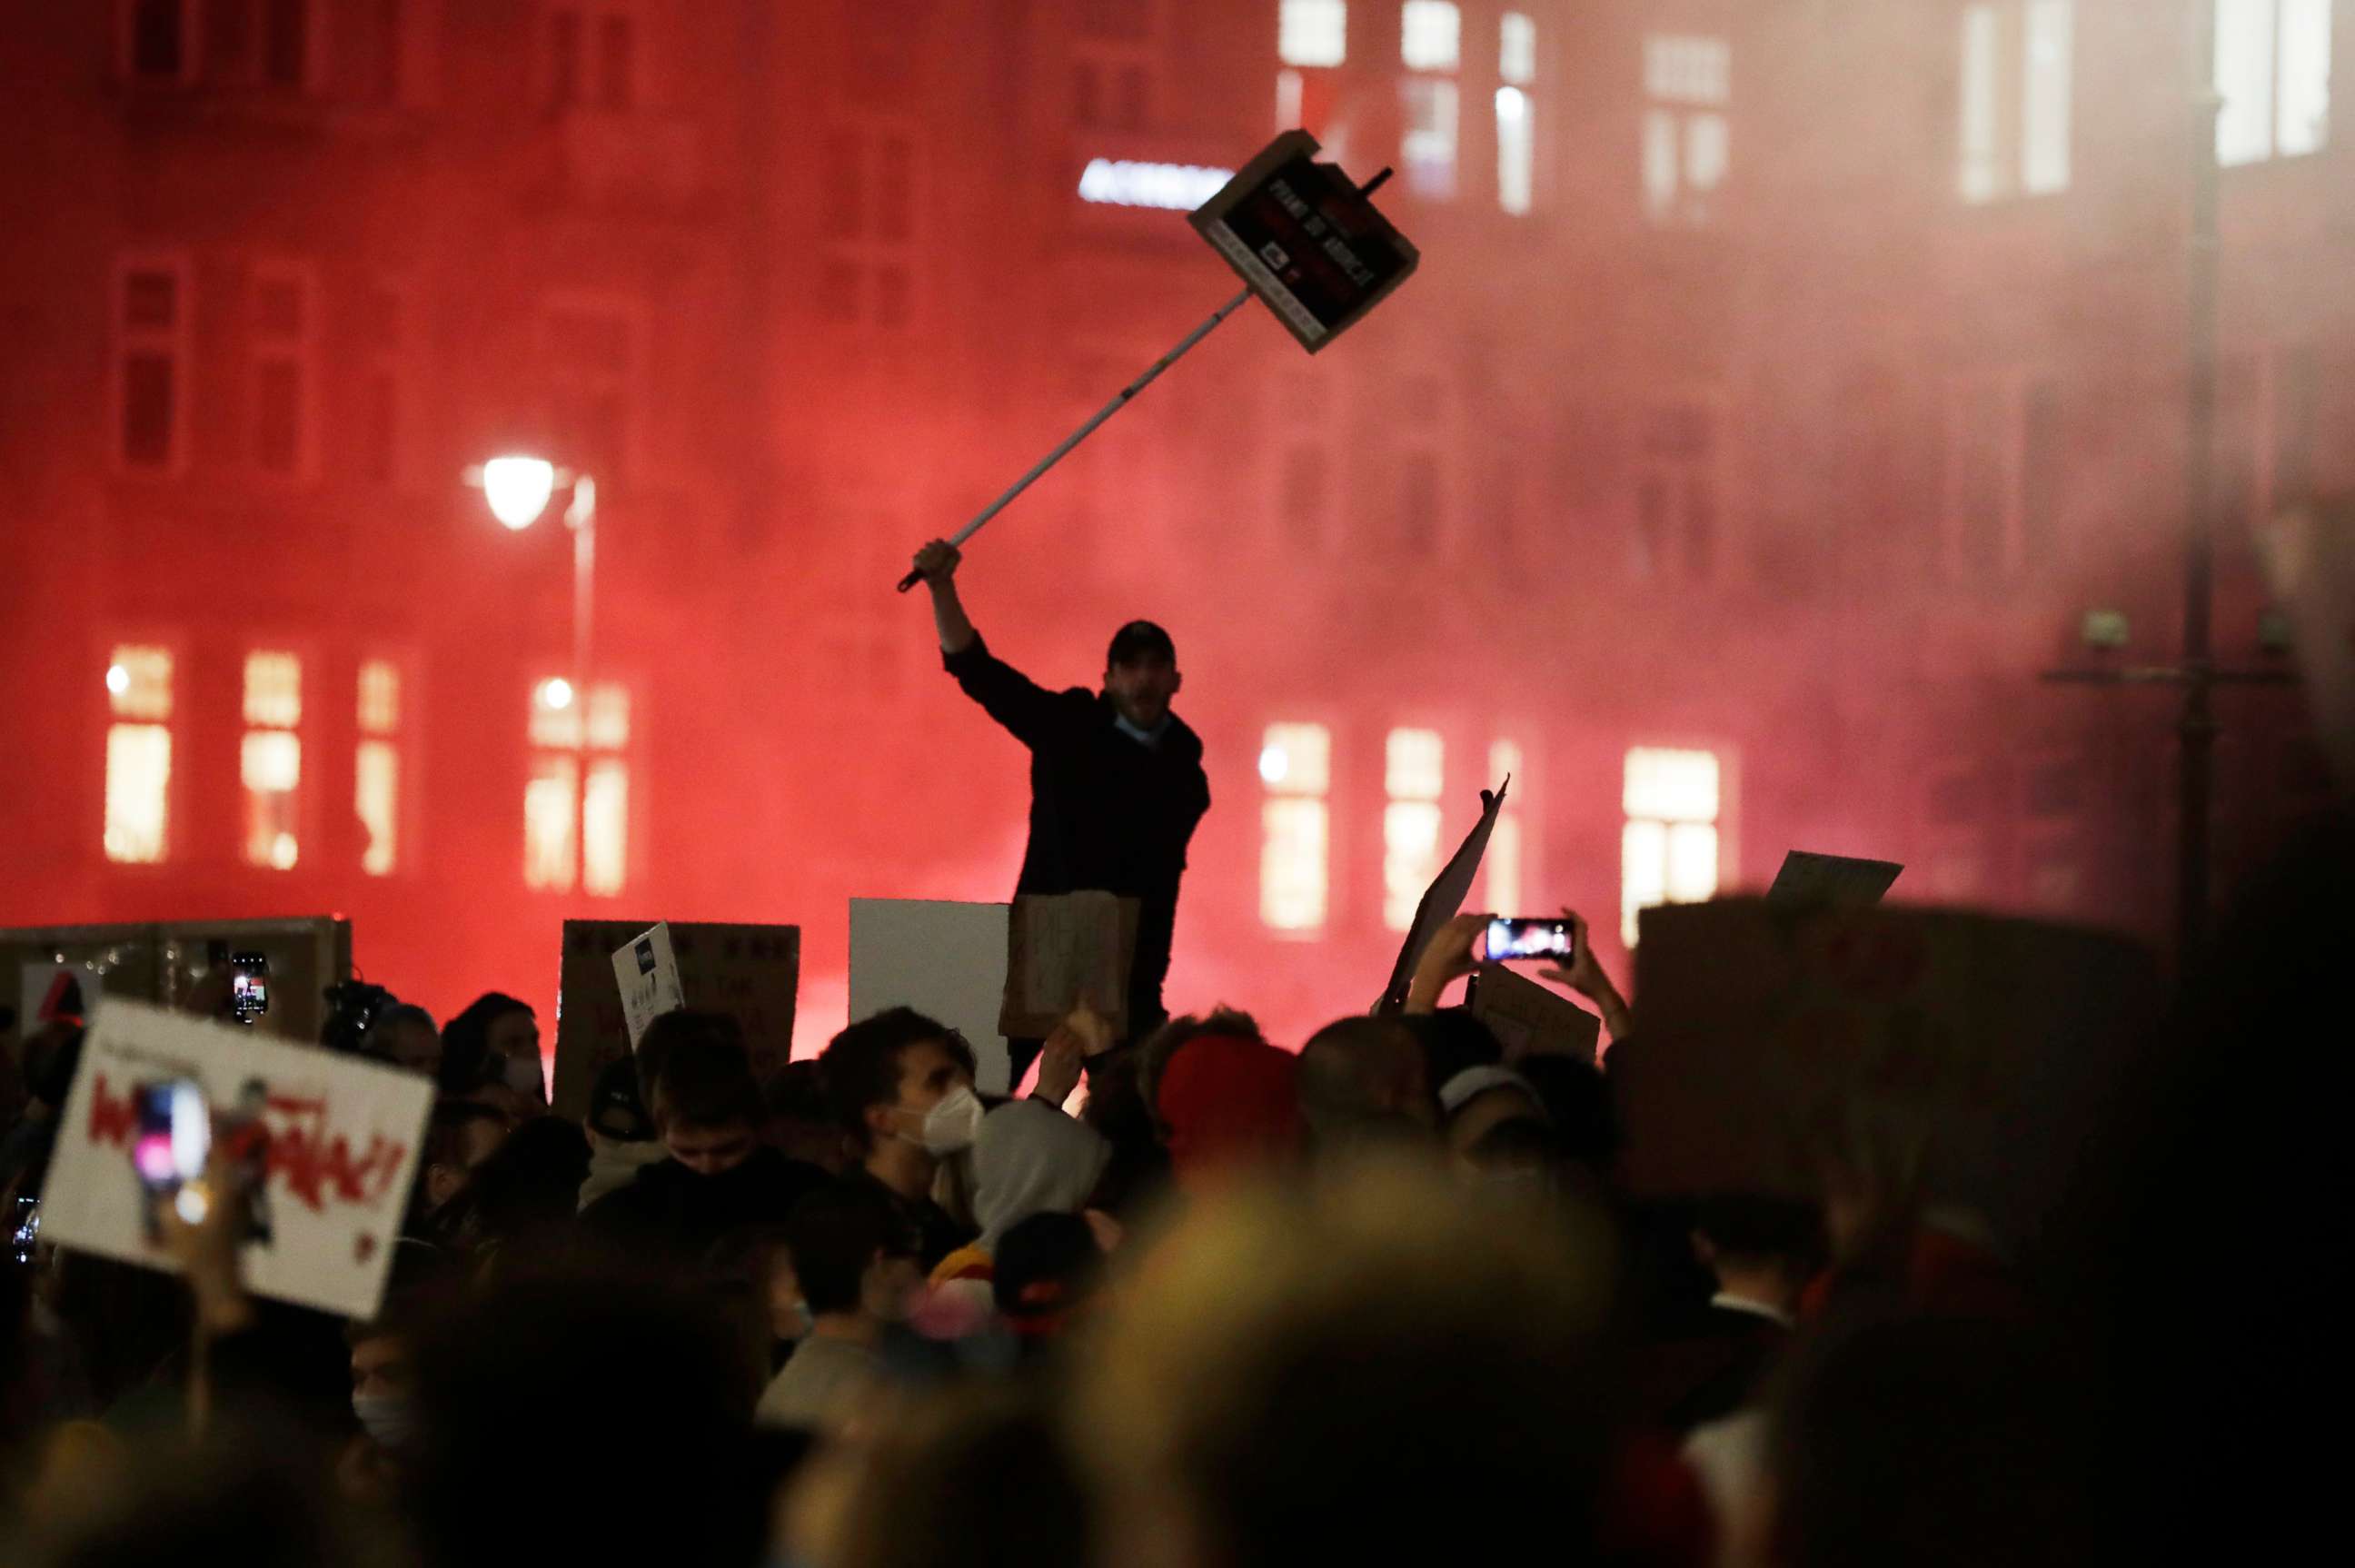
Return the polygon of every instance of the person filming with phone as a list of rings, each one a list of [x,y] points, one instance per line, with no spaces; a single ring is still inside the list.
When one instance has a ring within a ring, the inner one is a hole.
[[[914,568],[930,591],[944,667],[964,691],[1031,752],[1029,835],[1016,893],[1052,894],[1097,890],[1140,900],[1139,924],[1128,999],[1129,1037],[1139,1038],[1167,1018],[1160,994],[1170,959],[1177,900],[1189,840],[1210,803],[1200,740],[1170,709],[1183,683],[1169,635],[1149,621],[1130,621],[1111,639],[1101,691],[1044,689],[990,653],[963,605],[954,579],[962,558],[956,547],[936,539],[915,554]],[[1040,1049],[1040,1040],[1008,1040],[1014,1089]]]

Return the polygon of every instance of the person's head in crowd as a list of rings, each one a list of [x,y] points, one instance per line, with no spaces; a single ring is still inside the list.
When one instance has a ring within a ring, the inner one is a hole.
[[[369,1053],[403,1069],[432,1076],[438,1072],[442,1053],[441,1037],[429,1012],[414,1004],[397,1004],[373,1021],[368,1029],[366,1042]]]
[[[930,1185],[936,1163],[935,1145],[947,1146],[943,1137],[928,1137],[927,1121],[953,1095],[970,1095],[974,1089],[971,1058],[956,1051],[947,1027],[911,1008],[896,1007],[853,1024],[834,1037],[818,1061],[837,1122],[855,1141],[867,1168],[889,1185],[920,1193]]]
[[[1507,1121],[1523,1119],[1544,1125],[1548,1116],[1538,1093],[1517,1072],[1500,1066],[1483,1066],[1463,1070],[1441,1085],[1439,1099],[1444,1133],[1450,1149],[1459,1161],[1469,1164],[1471,1150],[1494,1128]]]
[[[1076,1213],[1089,1203],[1111,1157],[1111,1147],[1097,1132],[1054,1106],[1033,1099],[1011,1101],[989,1110],[982,1120],[973,1156],[981,1248],[992,1250],[1010,1229],[1032,1216],[1047,1212]]]
[[[562,1244],[569,1237],[578,1209],[578,1194],[590,1168],[590,1149],[580,1127],[558,1117],[533,1117],[516,1128],[475,1169],[444,1211],[445,1233],[481,1264],[496,1258],[508,1267],[518,1252]]]
[[[2023,1324],[1971,1317],[1870,1315],[1800,1336],[1770,1392],[1764,1460],[1766,1497],[1756,1524],[1770,1539],[1736,1544],[1780,1568],[1874,1568],[1891,1563],[1934,1563],[1957,1568],[2052,1568],[2100,1560],[2118,1521],[2091,1518],[2092,1455],[2098,1446],[2080,1399],[2082,1378],[2057,1347]]]
[[[409,1511],[427,1568],[512,1568],[534,1563],[741,1564],[758,1561],[765,1536],[766,1481],[748,1462],[751,1414],[766,1369],[749,1358],[743,1337],[708,1291],[629,1271],[527,1273],[496,1285],[460,1310],[440,1317],[418,1338],[412,1365],[421,1436],[409,1474]],[[602,1476],[623,1489],[583,1498]]]
[[[1309,1132],[1321,1151],[1394,1136],[1403,1130],[1426,1129],[1435,1125],[1437,1111],[1424,1051],[1413,1031],[1397,1018],[1355,1016],[1336,1020],[1310,1037],[1299,1053],[1297,1093]]]
[[[472,1175],[505,1141],[513,1125],[498,1111],[472,1100],[444,1098],[436,1101],[429,1115],[425,1144],[421,1161],[421,1191],[427,1209],[439,1209],[457,1194]]]
[[[1429,1083],[1435,1087],[1444,1085],[1464,1072],[1477,1067],[1492,1067],[1504,1065],[1504,1047],[1493,1031],[1466,1007],[1442,1008],[1427,1014],[1409,1015],[1401,1020],[1414,1035],[1425,1057]]]
[[[1532,1053],[1514,1062],[1514,1069],[1538,1093],[1561,1155],[1597,1174],[1607,1172],[1616,1160],[1618,1134],[1608,1083],[1602,1071],[1587,1061],[1566,1055]]]
[[[1550,1127],[1538,1119],[1516,1116],[1494,1124],[1463,1152],[1459,1167],[1463,1173],[1493,1189],[1527,1200],[1557,1195],[1564,1190],[1564,1158]]]
[[[812,1328],[812,1315],[795,1269],[783,1223],[747,1226],[719,1239],[703,1258],[704,1272],[721,1296],[735,1305],[773,1371]]]
[[[839,1456],[811,1471],[789,1511],[785,1557],[840,1568],[994,1568],[1017,1563],[1027,1568],[1082,1568],[1089,1563],[1092,1524],[1088,1496],[1051,1411],[1032,1389],[983,1383],[951,1387],[911,1406],[859,1454]],[[837,1491],[826,1507],[809,1493]]]
[[[1823,1264],[1825,1253],[1820,1214],[1812,1204],[1760,1194],[1732,1193],[1707,1197],[1697,1207],[1690,1238],[1696,1257],[1715,1276],[1721,1295],[1770,1308],[1786,1319],[1796,1317],[1803,1290]]]
[[[1221,1010],[1205,1019],[1184,1018],[1171,1021],[1149,1041],[1139,1066],[1175,1178],[1181,1188],[1193,1189],[1239,1168],[1288,1162],[1299,1154],[1303,1142],[1295,1056],[1268,1044],[1247,1015]]]
[[[71,1498],[44,1497],[41,1528],[11,1531],[9,1561],[27,1568],[191,1568],[197,1564],[234,1564],[236,1568],[397,1568],[407,1557],[378,1515],[346,1506],[322,1486],[302,1444],[284,1429],[266,1427],[223,1434],[207,1444],[175,1442],[157,1435],[137,1445],[110,1444],[103,1462],[76,1473]],[[97,1451],[82,1447],[81,1457],[96,1458]]]
[[[650,1108],[661,1076],[674,1051],[691,1042],[732,1046],[744,1052],[749,1065],[750,1052],[741,1023],[733,1015],[714,1010],[681,1008],[659,1015],[649,1022],[633,1055],[638,1077],[640,1094]]]
[[[1119,629],[1108,647],[1103,689],[1121,719],[1138,729],[1154,732],[1168,716],[1170,704],[1182,687],[1182,677],[1177,667],[1174,645],[1167,633],[1149,621],[1134,621]]]
[[[783,1225],[783,1240],[815,1328],[831,1332],[872,1335],[885,1323],[903,1317],[923,1281],[917,1258],[919,1242],[886,1196],[868,1184],[837,1181],[815,1189],[797,1203]]]
[[[417,1436],[412,1363],[416,1335],[435,1313],[453,1307],[457,1298],[442,1253],[416,1243],[404,1243],[398,1249],[382,1304],[372,1319],[353,1321],[346,1329],[354,1414],[364,1435],[384,1455],[405,1459]]]
[[[997,1240],[993,1256],[992,1286],[996,1306],[1006,1325],[1026,1348],[1039,1348],[1060,1339],[1096,1302],[1104,1267],[1104,1253],[1095,1227],[1085,1215],[1046,1210],[1015,1223]]]
[[[671,1159],[699,1176],[719,1176],[743,1165],[761,1147],[760,1125],[764,1107],[742,1043],[713,1036],[680,1040],[667,1051],[653,1083],[648,1107],[653,1124]]]
[[[1330,1169],[1316,1182],[1241,1181],[1190,1206],[1125,1283],[1076,1379],[1080,1451],[1102,1467],[1109,1510],[1106,1560],[1288,1568],[1310,1541],[1319,1562],[1460,1562],[1470,1540],[1546,1544],[1548,1556],[1592,1561],[1616,1400],[1604,1334],[1613,1294],[1601,1221],[1581,1210],[1570,1221],[1465,1208],[1463,1198],[1412,1160]]]
[[[546,1109],[547,1099],[537,1018],[528,1005],[513,997],[495,992],[484,995],[449,1020],[442,1032],[438,1082],[442,1093],[481,1099],[519,1116]]]
[[[790,1062],[765,1081],[762,1091],[768,1115],[764,1136],[768,1143],[788,1157],[810,1164],[831,1174],[838,1174],[849,1166],[854,1153],[827,1096],[822,1072],[815,1059]]]

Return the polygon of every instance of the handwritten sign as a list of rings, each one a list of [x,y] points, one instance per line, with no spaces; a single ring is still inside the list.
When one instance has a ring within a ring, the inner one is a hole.
[[[377,1311],[412,1180],[433,1088],[421,1075],[110,997],[98,1005],[62,1118],[43,1206],[43,1235],[58,1243],[144,1266],[171,1269],[155,1221],[155,1194],[133,1162],[147,1092],[191,1082],[210,1109],[210,1143],[227,1167],[230,1184],[210,1188],[211,1200],[237,1202],[241,1211],[240,1264],[248,1288],[258,1295],[361,1318]]]
[[[1365,315],[1417,269],[1420,255],[1337,165],[1315,162],[1318,143],[1305,132],[1295,131],[1279,135],[1188,219],[1312,355],[1319,351]]]
[[[643,1040],[646,1028],[656,1016],[685,1008],[683,987],[669,927],[662,922],[613,953],[612,960],[631,1049],[634,1051]]]
[[[2125,1087],[2146,1021],[2137,1011],[2163,996],[2154,955],[2130,939],[2096,931],[1951,911],[1889,908],[1785,910],[1752,899],[1646,910],[1641,920],[1635,1029],[1610,1059],[1627,1136],[1625,1172],[1635,1191],[1650,1196],[1740,1190],[1812,1195],[1811,1140],[1861,1136],[1926,1172],[1933,1200],[1978,1209],[2008,1243],[2027,1243],[2072,1183],[2077,1162]]]
[[[1785,908],[1821,905],[1868,906],[1879,902],[1904,869],[1898,863],[1796,850],[1788,851],[1774,880],[1765,896],[1770,903]]]
[[[1602,1020],[1549,987],[1498,964],[1479,970],[1468,1000],[1473,1015],[1486,1024],[1503,1045],[1507,1062],[1536,1055],[1566,1055],[1593,1063]]]
[[[677,965],[683,1006],[731,1014],[744,1029],[756,1074],[766,1078],[789,1061],[800,965],[800,932],[796,926],[664,922]],[[655,921],[566,921],[563,930],[553,1104],[560,1115],[585,1115],[591,1086],[602,1067],[631,1053],[634,1040],[615,978],[614,955],[647,933]]]
[[[1009,1038],[1040,1039],[1050,1032],[1082,998],[1112,1023],[1115,1039],[1126,1033],[1128,987],[1136,943],[1140,902],[1103,891],[1082,891],[1060,895],[1021,895],[1013,900],[1008,927],[1005,996],[998,1022],[999,1032]]]

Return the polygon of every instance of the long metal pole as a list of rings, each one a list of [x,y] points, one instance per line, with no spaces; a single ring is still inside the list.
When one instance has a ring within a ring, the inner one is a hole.
[[[2188,315],[2188,388],[2183,645],[2185,702],[2179,725],[2179,960],[2187,970],[2197,962],[2206,940],[2210,914],[2213,751],[2217,727],[2211,700],[2213,672],[2211,642],[2215,497],[2214,447],[2217,407],[2220,174],[2215,145],[2222,99],[2215,87],[2216,0],[2191,0],[2192,59],[2197,69],[2190,126],[2192,162]]]
[[[1129,402],[1251,298],[1251,290],[1245,286],[1127,386],[956,533],[948,542],[961,546],[1086,438]],[[899,592],[905,593],[922,579],[918,572],[911,571],[897,585]]]

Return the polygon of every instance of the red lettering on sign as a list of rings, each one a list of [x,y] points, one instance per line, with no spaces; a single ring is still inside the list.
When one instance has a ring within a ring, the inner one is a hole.
[[[294,1198],[314,1211],[323,1211],[329,1202],[371,1207],[380,1202],[399,1174],[408,1148],[405,1144],[371,1133],[365,1153],[356,1157],[345,1134],[326,1134],[326,1100],[272,1095],[266,1101],[266,1114],[275,1124],[258,1133],[250,1125],[227,1125],[221,1137],[222,1151],[234,1160],[267,1134],[266,1179],[277,1179]],[[138,1118],[136,1089],[116,1096],[103,1071],[95,1072],[88,1134],[94,1146],[128,1147],[136,1131]],[[217,1125],[228,1122],[216,1111]]]

